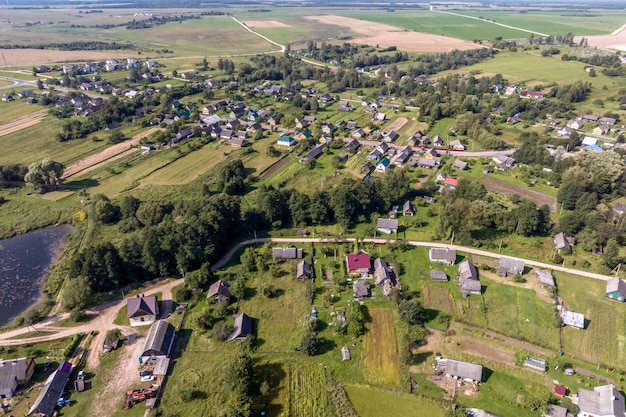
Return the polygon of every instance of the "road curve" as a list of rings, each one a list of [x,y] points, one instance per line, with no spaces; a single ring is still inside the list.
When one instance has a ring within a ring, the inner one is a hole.
[[[54,325],[59,319],[68,317],[67,313],[61,315],[50,317],[35,325],[37,331],[54,331],[55,333],[37,337],[12,339],[28,333],[35,327],[31,326],[12,330],[0,334],[0,346],[7,346],[48,341],[70,336],[79,333],[86,333],[97,329],[102,340],[106,331],[116,328],[129,330],[129,326],[121,326],[113,323],[120,309],[124,304],[125,300],[121,300],[102,304],[86,312],[90,314],[94,314],[97,318],[83,325],[69,328],[58,327]],[[251,245],[269,242],[282,243],[352,243],[356,241],[379,244],[395,243],[396,239],[368,238],[357,239],[353,238],[257,238],[239,242],[234,246],[216,263],[210,268],[214,271],[226,265],[239,249]],[[600,274],[578,270],[532,260],[520,258],[514,258],[521,260],[527,265],[570,274],[588,278],[606,281],[612,277]],[[494,258],[500,258],[504,255],[474,248],[442,243],[419,241],[405,241],[408,245],[418,247],[427,247],[448,248],[472,254]],[[147,295],[162,292],[164,299],[171,298],[171,289],[185,281],[181,278],[154,286],[143,293]],[[95,351],[99,345],[94,341]]]

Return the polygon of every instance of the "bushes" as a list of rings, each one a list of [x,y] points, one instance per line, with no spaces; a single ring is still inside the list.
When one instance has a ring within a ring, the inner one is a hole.
[[[83,335],[82,333],[78,333],[80,334],[73,335],[71,340],[68,344],[63,350],[63,357],[66,359],[70,359],[81,340]]]

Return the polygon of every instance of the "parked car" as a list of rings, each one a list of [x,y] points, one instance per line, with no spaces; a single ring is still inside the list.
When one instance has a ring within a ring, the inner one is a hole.
[[[146,370],[139,372],[139,376],[141,377],[148,376],[152,375],[154,373],[151,371]]]
[[[152,375],[141,376],[141,382],[149,382],[154,380],[156,376]]]
[[[77,375],[77,379],[80,380],[81,380],[85,379],[85,375],[84,370],[80,370]]]

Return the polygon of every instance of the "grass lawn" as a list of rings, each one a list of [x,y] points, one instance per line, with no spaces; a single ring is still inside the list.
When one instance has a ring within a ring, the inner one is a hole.
[[[39,106],[26,104],[26,102],[19,99],[10,103],[0,102],[0,125],[13,121],[16,119],[34,112],[43,110],[46,108]],[[3,82],[1,79],[0,83]]]
[[[444,417],[444,410],[442,406],[436,402],[426,399],[393,391],[387,391],[360,385],[344,385],[344,388],[355,410],[360,417],[401,416],[408,416],[412,415],[434,417]]]
[[[370,309],[368,312],[371,318],[366,324],[366,332],[363,343],[364,349],[364,360],[366,379],[374,384],[392,385],[398,386],[400,381],[399,368],[398,350],[393,313],[392,309]]]

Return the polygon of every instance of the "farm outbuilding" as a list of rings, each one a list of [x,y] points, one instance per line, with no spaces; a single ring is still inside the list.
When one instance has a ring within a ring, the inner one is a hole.
[[[246,336],[252,333],[253,322],[251,317],[248,316],[244,313],[236,315],[233,331],[227,339],[227,341],[242,340],[246,338]]]
[[[510,276],[517,274],[524,274],[524,262],[521,260],[512,258],[502,257],[499,262],[499,267],[498,265],[497,271],[498,275],[505,277]]]
[[[155,360],[159,357],[169,357],[175,338],[175,329],[171,324],[163,320],[157,320],[149,329],[141,355],[139,359],[140,364],[146,363],[147,361],[152,359]]]
[[[459,378],[468,381],[476,382],[478,383],[482,381],[482,373],[483,369],[481,365],[474,363],[464,362],[451,359],[438,359],[436,371],[437,374],[445,374],[449,377]]]
[[[561,317],[562,319],[562,323],[565,325],[580,329],[585,329],[585,319],[583,314],[570,311],[564,310]]]
[[[547,368],[547,364],[545,360],[528,356],[527,356],[524,362],[524,366],[541,372],[545,372]]]
[[[456,261],[456,250],[451,249],[447,248],[429,248],[429,261],[434,262],[443,263],[447,265],[453,265]]]
[[[342,361],[347,361],[351,360],[351,355],[350,351],[348,347],[344,346],[341,350],[342,357]]]
[[[310,279],[311,277],[311,265],[307,262],[304,260],[297,264],[297,273],[296,275],[297,279]]]
[[[46,417],[51,417],[54,415],[57,402],[61,397],[69,380],[73,365],[69,362],[65,361],[49,376],[42,390],[37,398],[30,408],[28,414],[29,416]]]
[[[303,253],[302,249],[294,247],[284,247],[280,248],[272,248],[272,259],[281,259],[285,260],[294,259],[300,259],[303,257]]]
[[[429,276],[432,281],[448,281],[448,277],[445,271],[441,270],[439,270],[431,269],[429,272]]]
[[[539,270],[535,270],[535,273],[539,279],[540,285],[543,286],[554,287],[555,285],[554,279],[552,273],[548,271]]]

